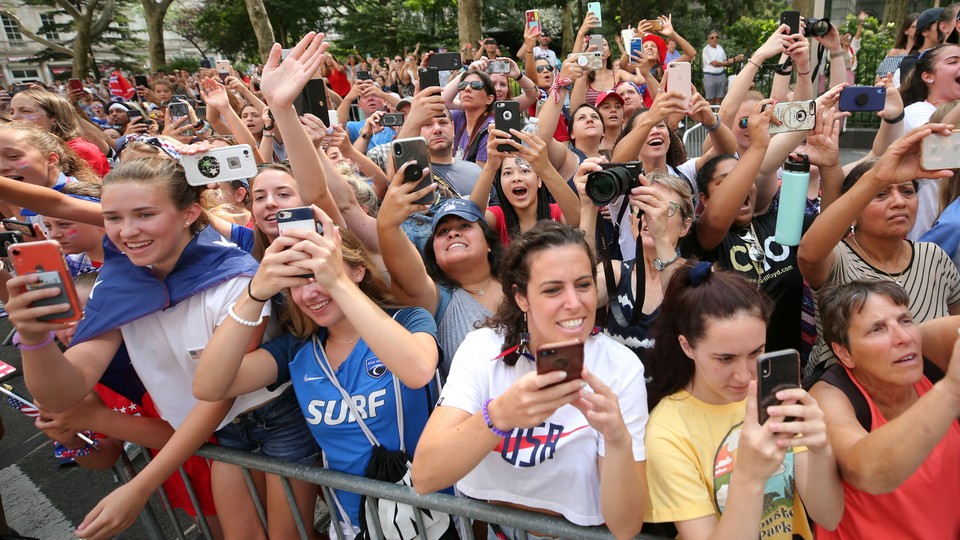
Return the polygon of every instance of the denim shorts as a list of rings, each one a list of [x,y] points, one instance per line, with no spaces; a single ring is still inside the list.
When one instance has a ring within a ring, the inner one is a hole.
[[[302,414],[299,403],[291,386],[279,396],[257,408],[240,414],[231,422],[215,433],[220,444],[224,447],[247,451],[256,454],[283,459],[305,465],[314,465],[320,457],[319,448]]]

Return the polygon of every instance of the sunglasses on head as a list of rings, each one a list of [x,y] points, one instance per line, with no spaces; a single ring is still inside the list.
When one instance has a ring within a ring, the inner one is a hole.
[[[458,90],[463,90],[469,87],[473,90],[478,91],[483,89],[484,85],[482,81],[463,81],[457,84]]]
[[[553,72],[554,68],[552,65],[539,65],[541,66],[536,66],[536,70],[538,73],[549,72]]]
[[[740,118],[738,122],[738,126],[742,129],[747,129],[748,125],[748,118],[746,117],[742,117],[744,118]]]

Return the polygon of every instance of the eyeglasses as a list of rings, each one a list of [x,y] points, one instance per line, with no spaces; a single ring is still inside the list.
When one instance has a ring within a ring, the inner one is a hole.
[[[555,68],[551,65],[539,65],[541,66],[536,66],[536,69],[537,73],[549,72],[553,72]]]
[[[748,125],[748,117],[744,117],[739,119],[738,124],[739,128],[742,129],[747,129]]]
[[[717,39],[719,37],[717,36],[709,36],[708,39],[713,40],[713,39]]]
[[[673,217],[681,207],[679,203],[672,201],[668,201],[668,208],[667,213],[668,217]]]
[[[484,85],[482,81],[463,81],[457,84],[457,88],[461,91],[469,87],[471,90],[478,91],[484,88]]]

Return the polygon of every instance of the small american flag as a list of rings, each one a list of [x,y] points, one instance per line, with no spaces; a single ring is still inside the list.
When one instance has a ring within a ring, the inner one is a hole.
[[[14,397],[10,397],[7,401],[13,408],[32,418],[36,418],[40,415],[38,409],[31,403],[23,401]]]

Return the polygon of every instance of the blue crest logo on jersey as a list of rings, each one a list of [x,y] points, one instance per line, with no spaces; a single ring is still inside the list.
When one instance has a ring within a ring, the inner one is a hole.
[[[387,369],[377,357],[370,357],[365,360],[365,366],[367,374],[374,379],[380,379],[387,373]]]

